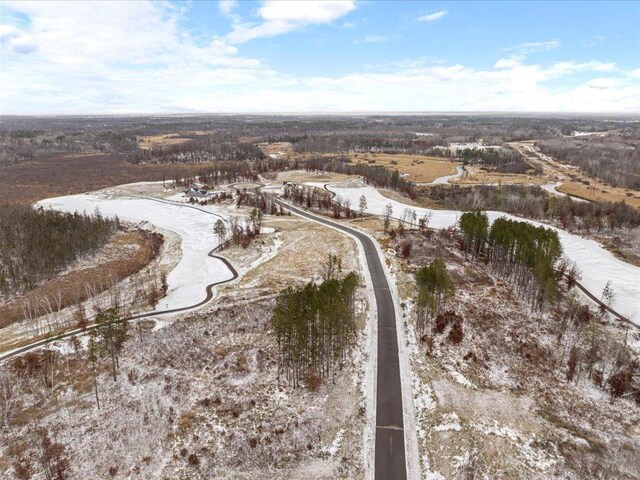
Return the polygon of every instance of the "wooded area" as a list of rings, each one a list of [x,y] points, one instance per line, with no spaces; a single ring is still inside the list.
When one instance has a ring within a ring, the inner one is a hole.
[[[463,236],[465,253],[471,252],[474,257],[486,255],[494,272],[513,281],[519,294],[528,301],[532,309],[539,310],[556,299],[558,275],[554,269],[562,253],[562,247],[556,231],[542,226],[538,227],[526,222],[512,220],[502,217],[495,220],[487,232],[488,218],[485,212],[466,212],[460,218],[459,225]]]
[[[548,139],[537,141],[536,144],[542,152],[553,157],[560,163],[574,165],[578,167],[590,176],[600,179],[613,186],[617,186],[640,190],[640,130],[637,126],[624,129],[621,133],[611,134],[602,137],[598,135]]]
[[[580,202],[565,196],[554,196],[537,186],[506,185],[502,186],[481,185],[465,187],[454,185],[433,185],[420,190],[420,194],[438,202],[442,206],[449,209],[468,210],[474,209],[503,211],[538,220],[550,221],[565,229],[573,231],[613,231],[623,228],[631,229],[640,225],[640,212],[622,201],[618,202]]]
[[[278,375],[294,387],[304,383],[311,388],[315,388],[338,369],[345,361],[356,336],[354,301],[358,278],[353,271],[341,279],[336,278],[337,268],[327,268],[324,282],[319,284],[311,283],[300,289],[288,288],[281,292],[277,299],[272,318],[273,331],[278,344]],[[336,259],[330,257],[328,263],[335,265]]]
[[[97,210],[93,215],[75,213],[70,214],[18,205],[1,205],[0,210],[0,292],[21,292],[36,286],[39,280],[63,269],[83,255],[94,252],[106,243],[119,226],[119,219],[104,218]]]

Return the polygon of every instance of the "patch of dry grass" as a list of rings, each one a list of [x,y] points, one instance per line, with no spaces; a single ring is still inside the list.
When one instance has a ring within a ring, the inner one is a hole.
[[[530,184],[541,185],[546,183],[545,179],[539,176],[524,174],[517,174],[492,172],[476,166],[467,166],[468,174],[462,177],[451,180],[451,183],[457,183],[462,185],[485,184]]]
[[[398,170],[400,173],[408,175],[408,180],[417,183],[429,183],[439,177],[456,173],[456,167],[459,163],[440,158],[421,155],[395,154],[354,154],[349,155],[352,163],[366,163],[372,165],[380,165],[392,170]]]
[[[190,138],[181,137],[179,133],[166,133],[164,134],[152,135],[148,136],[138,137],[138,143],[139,147],[143,149],[151,149],[171,145],[176,145],[184,143],[191,140]]]
[[[557,188],[558,191],[589,200],[616,202],[623,200],[629,205],[640,209],[640,192],[635,192],[631,190],[607,186],[600,182],[589,179],[590,185],[587,185],[582,182],[576,181],[567,181]]]

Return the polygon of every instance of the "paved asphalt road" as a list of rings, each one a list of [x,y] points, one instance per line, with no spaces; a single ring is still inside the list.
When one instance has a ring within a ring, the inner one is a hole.
[[[308,213],[298,208],[279,202],[284,207],[301,216],[323,224],[329,225],[356,237],[363,246],[374,289],[378,315],[377,401],[375,447],[375,478],[381,480],[397,480],[406,479],[406,467],[404,437],[403,412],[396,325],[395,310],[387,279],[380,258],[373,242],[369,237],[356,230],[341,224]]]

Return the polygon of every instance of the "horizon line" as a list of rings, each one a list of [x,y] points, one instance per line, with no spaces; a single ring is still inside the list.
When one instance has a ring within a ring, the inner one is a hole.
[[[340,116],[424,116],[447,115],[453,116],[472,115],[490,115],[497,116],[502,115],[515,116],[519,115],[574,116],[608,116],[637,117],[640,122],[640,108],[638,112],[620,111],[581,112],[577,111],[555,111],[481,110],[460,111],[456,110],[420,111],[383,110],[377,111],[372,110],[354,111],[250,111],[228,112],[168,112],[164,113],[152,112],[104,113],[0,113],[0,118],[5,117],[186,117],[209,116]]]

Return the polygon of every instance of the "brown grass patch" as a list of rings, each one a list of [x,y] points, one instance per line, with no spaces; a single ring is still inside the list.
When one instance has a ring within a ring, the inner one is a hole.
[[[541,185],[545,183],[545,179],[539,176],[524,174],[517,174],[493,172],[485,170],[480,167],[474,166],[467,166],[468,174],[460,178],[454,179],[450,183],[457,183],[462,185],[485,184],[530,184]]]
[[[16,322],[23,320],[22,307],[23,302],[29,301],[34,305],[44,298],[55,298],[59,291],[62,296],[63,308],[85,300],[87,296],[84,286],[88,284],[93,286],[96,294],[108,288],[110,284],[121,280],[139,271],[151,262],[159,251],[158,239],[152,233],[141,230],[133,230],[113,240],[116,244],[126,247],[121,249],[122,255],[118,258],[98,265],[57,276],[45,284],[30,291],[20,298],[0,307],[0,329]]]
[[[138,145],[143,149],[151,149],[164,146],[172,145],[176,145],[185,143],[191,140],[190,138],[180,137],[180,134],[176,133],[165,133],[167,134],[162,134],[139,137],[138,140]]]
[[[364,163],[372,165],[380,165],[392,170],[397,170],[403,174],[408,174],[408,180],[417,183],[429,183],[439,177],[456,173],[456,165],[461,164],[458,162],[453,162],[442,158],[419,155],[397,154],[350,154],[349,157],[353,163]]]
[[[635,192],[631,190],[607,186],[605,191],[602,183],[589,179],[595,186],[585,184],[579,181],[567,181],[557,188],[558,191],[589,200],[616,202],[624,200],[627,204],[636,208],[640,208],[640,192]]]

